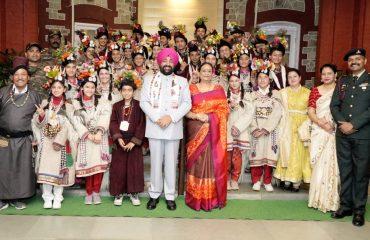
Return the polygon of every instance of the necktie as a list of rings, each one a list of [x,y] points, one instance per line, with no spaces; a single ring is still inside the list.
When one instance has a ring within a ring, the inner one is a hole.
[[[353,81],[355,84],[358,79],[358,76],[353,76]]]

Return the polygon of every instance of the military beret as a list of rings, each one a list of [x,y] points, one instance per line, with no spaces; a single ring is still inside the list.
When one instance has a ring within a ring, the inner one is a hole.
[[[32,47],[36,47],[40,50],[38,51],[42,51],[43,47],[42,49],[41,45],[35,42],[31,42],[27,44],[26,47],[26,51],[30,50]]]
[[[365,57],[366,57],[366,50],[362,48],[354,48],[352,49],[346,53],[343,59],[345,60],[343,61],[348,61],[348,59],[350,56],[357,55],[361,55]]]

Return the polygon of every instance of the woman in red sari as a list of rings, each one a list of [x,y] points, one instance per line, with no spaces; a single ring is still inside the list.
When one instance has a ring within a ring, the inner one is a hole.
[[[185,201],[188,206],[198,211],[201,209],[209,211],[216,207],[221,208],[226,205],[227,185],[227,142],[226,138],[227,134],[227,119],[229,110],[224,90],[221,85],[215,85],[211,83],[212,77],[212,66],[208,63],[203,63],[200,68],[199,77],[200,75],[200,83],[189,85],[192,99],[192,109],[187,115],[187,175],[186,196]]]

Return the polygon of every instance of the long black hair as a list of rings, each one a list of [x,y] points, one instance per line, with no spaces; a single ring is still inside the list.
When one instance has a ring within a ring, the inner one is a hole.
[[[239,104],[243,109],[244,107],[244,102],[243,104],[244,94],[244,88],[242,83],[240,81],[240,85],[241,97],[239,103]],[[227,93],[228,104],[229,102],[230,104],[230,102],[229,98],[230,100],[231,93],[230,86],[228,86]],[[232,76],[238,77],[240,80],[240,77],[236,75],[233,74],[233,75],[228,76],[228,79],[229,81]],[[240,75],[240,74],[241,73],[237,74]]]
[[[110,78],[109,85],[109,89],[108,100],[111,101],[112,99],[113,83],[113,78],[110,70],[109,67],[105,67],[103,68],[99,68],[97,74],[98,72],[98,77],[100,72],[103,69],[107,70],[109,72]],[[100,80],[100,77],[99,78]]]

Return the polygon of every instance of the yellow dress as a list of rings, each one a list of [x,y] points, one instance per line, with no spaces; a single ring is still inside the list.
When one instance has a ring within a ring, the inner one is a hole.
[[[308,102],[310,90],[304,87],[300,87],[299,91],[294,91],[289,87],[281,90],[282,100],[285,111],[284,111],[285,123],[285,127],[282,127],[280,143],[281,149],[287,146],[288,151],[281,151],[275,172],[274,177],[282,181],[286,181],[294,183],[300,183],[303,179],[303,182],[308,183],[310,182],[311,174],[311,169],[309,155],[309,149],[303,145],[298,136],[297,130],[300,126],[307,118]]]

